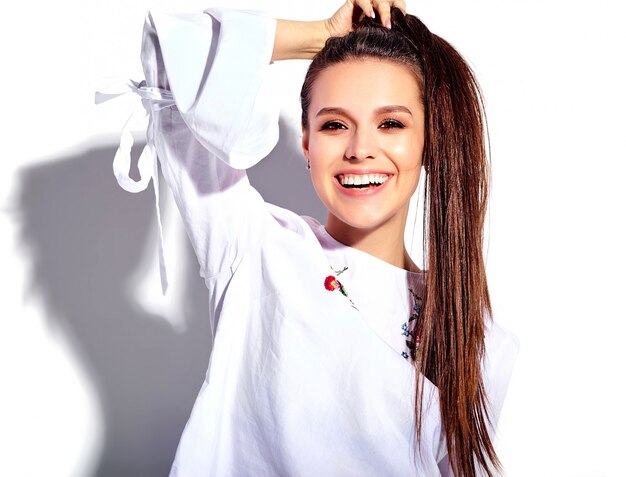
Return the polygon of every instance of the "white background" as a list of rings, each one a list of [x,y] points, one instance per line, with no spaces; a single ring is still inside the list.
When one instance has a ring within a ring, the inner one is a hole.
[[[201,12],[208,4],[194,0],[171,2],[153,0],[82,2],[15,2],[0,16],[3,172],[0,176],[0,247],[2,315],[0,326],[1,399],[0,404],[0,446],[3,450],[2,475],[86,476],[91,475],[162,475],[167,472],[177,441],[206,368],[210,335],[203,314],[205,295],[169,201],[165,197],[166,239],[172,286],[167,298],[160,297],[156,272],[155,225],[151,191],[135,196],[117,189],[110,171],[118,133],[132,107],[128,98],[94,108],[93,93],[105,76],[141,79],[138,55],[144,12],[149,9],[184,12]],[[475,68],[485,92],[492,144],[493,183],[489,227],[488,271],[496,321],[517,333],[521,349],[501,420],[498,448],[509,476],[622,476],[626,394],[624,390],[625,254],[626,101],[624,55],[626,36],[620,3],[552,0],[550,2],[447,1],[407,2],[432,30],[455,44]],[[278,66],[277,81],[284,105],[282,150],[297,151],[297,94],[304,63]],[[262,2],[282,17],[317,19],[333,13],[338,3],[324,0],[312,6],[286,1]],[[320,215],[308,192],[298,210]],[[278,194],[287,202],[298,191],[285,186]],[[287,166],[304,171],[296,152]],[[255,5],[251,0],[230,4]],[[264,171],[255,173],[262,183]]]

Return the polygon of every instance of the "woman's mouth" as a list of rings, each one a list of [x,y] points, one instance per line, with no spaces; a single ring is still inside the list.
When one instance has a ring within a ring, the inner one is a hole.
[[[347,189],[365,189],[378,187],[385,183],[389,178],[390,175],[374,173],[372,174],[341,174],[336,177],[341,186]]]

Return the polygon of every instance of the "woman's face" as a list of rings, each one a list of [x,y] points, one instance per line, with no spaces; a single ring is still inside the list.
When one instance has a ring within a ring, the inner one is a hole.
[[[320,73],[313,85],[308,116],[309,125],[303,132],[303,148],[305,156],[310,162],[312,181],[318,195],[329,211],[329,224],[340,224],[359,229],[376,229],[384,225],[393,223],[404,228],[409,201],[417,186],[420,174],[424,141],[424,113],[419,86],[411,70],[403,65],[378,59],[364,59],[344,62],[329,67]]]

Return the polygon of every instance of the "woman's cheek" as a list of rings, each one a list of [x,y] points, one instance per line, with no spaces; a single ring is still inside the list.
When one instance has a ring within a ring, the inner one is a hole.
[[[310,147],[310,155],[319,161],[328,162],[338,157],[342,158],[345,148],[343,139],[337,135],[333,136],[329,136],[319,137],[312,141]]]

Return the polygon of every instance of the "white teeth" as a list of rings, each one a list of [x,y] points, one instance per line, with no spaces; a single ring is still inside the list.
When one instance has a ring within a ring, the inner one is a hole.
[[[389,176],[385,174],[369,174],[357,175],[351,174],[349,175],[341,175],[338,177],[341,184],[345,186],[348,185],[364,185],[375,184],[379,185],[385,183]]]

